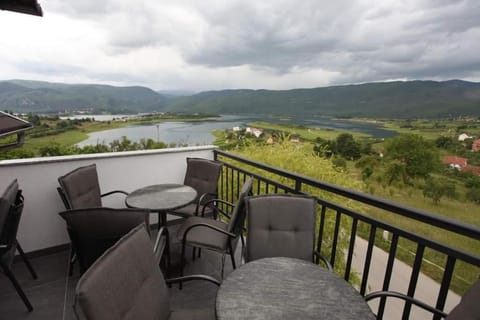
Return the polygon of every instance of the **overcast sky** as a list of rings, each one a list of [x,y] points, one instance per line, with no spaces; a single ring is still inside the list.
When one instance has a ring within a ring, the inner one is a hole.
[[[190,90],[197,91],[233,88],[272,89],[286,89],[393,80],[431,79],[436,80],[461,79],[480,82],[480,0],[474,0],[241,0],[147,0],[38,0],[44,11],[43,18],[0,10],[0,79],[27,79],[73,83],[97,83],[117,85],[142,85],[157,90]]]

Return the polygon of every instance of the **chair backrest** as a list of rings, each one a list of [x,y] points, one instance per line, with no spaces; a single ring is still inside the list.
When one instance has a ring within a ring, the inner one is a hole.
[[[203,194],[212,194],[212,196],[203,198],[203,202],[205,202],[216,197],[218,182],[223,163],[217,161],[200,158],[187,158],[187,168],[184,180],[184,184],[194,188],[197,192],[197,196],[196,203]]]
[[[250,197],[246,199],[247,222],[247,231],[246,262],[262,258],[271,257],[287,257],[296,258],[313,261],[316,218],[316,201],[313,197],[281,194],[283,195],[266,195],[254,197]]]
[[[91,165],[80,167],[58,178],[58,181],[61,187],[58,191],[67,209],[75,209],[99,207],[102,207],[101,194],[97,171],[95,163]]]
[[[253,180],[252,178],[248,178],[244,183],[241,190],[236,204],[231,215],[231,219],[230,219],[228,227],[228,231],[237,235],[239,235],[243,230],[246,213],[245,206],[245,200],[247,196],[251,195]]]
[[[154,258],[152,243],[142,224],[133,229],[110,248],[85,272],[78,282],[75,291],[74,309],[78,319],[108,320],[113,319],[121,320],[134,319],[168,319],[170,312],[170,307],[167,288],[162,274]]]
[[[3,246],[0,250],[0,257],[8,252],[11,253],[8,263],[10,263],[12,258],[16,243],[16,237],[21,216],[23,210],[24,200],[23,196],[19,188],[17,180],[15,178],[7,187],[0,198],[0,244]]]
[[[79,262],[81,273],[85,272],[97,258],[101,255],[117,241],[135,227],[142,223],[148,225],[148,221],[149,215],[148,211],[133,209],[123,209],[101,208],[90,208],[69,210],[59,213],[62,218],[67,222],[67,228],[71,241],[73,250],[76,252]]]
[[[459,304],[455,307],[451,311],[446,318],[446,320],[480,320],[480,278],[467,291],[463,296]]]

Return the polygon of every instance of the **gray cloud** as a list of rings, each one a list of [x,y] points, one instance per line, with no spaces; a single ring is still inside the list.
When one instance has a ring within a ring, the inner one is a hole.
[[[75,1],[43,0],[46,22],[50,16],[64,23],[55,39],[48,39],[52,49],[44,48],[45,66],[23,62],[22,52],[26,46],[12,42],[5,44],[15,47],[20,62],[12,64],[23,74],[37,73],[41,76],[55,73],[57,79],[62,75],[68,83],[69,76],[75,74],[74,78],[109,83],[140,84],[159,89],[213,89],[247,87],[280,89],[299,87],[403,79],[438,79],[462,78],[479,81],[480,77],[480,2],[473,0],[454,1],[444,0],[369,1],[267,0],[193,1],[183,0],[172,1],[110,0],[100,2],[92,0]],[[78,57],[72,54],[73,49],[65,51],[71,44],[79,48]],[[6,56],[3,61],[14,61],[16,57]],[[84,35],[80,30],[90,30]],[[32,36],[45,37],[40,33]],[[69,28],[75,28],[75,34]]]

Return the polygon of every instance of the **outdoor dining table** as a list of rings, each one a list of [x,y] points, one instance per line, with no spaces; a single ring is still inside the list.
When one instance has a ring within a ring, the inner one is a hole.
[[[245,264],[233,271],[222,283],[217,293],[216,306],[216,315],[219,320],[237,319],[334,319],[351,320],[376,319],[361,295],[347,282],[334,273],[320,266],[307,261],[292,258],[276,257],[256,260]]]
[[[192,187],[181,184],[176,184],[169,183],[165,184],[159,184],[147,186],[133,191],[126,196],[125,201],[126,206],[130,208],[146,209],[152,212],[158,213],[158,220],[159,226],[167,226],[167,212],[183,207],[193,202],[197,196],[197,191]],[[167,243],[166,244],[167,265],[168,267],[170,259],[169,238],[168,228],[165,229]]]

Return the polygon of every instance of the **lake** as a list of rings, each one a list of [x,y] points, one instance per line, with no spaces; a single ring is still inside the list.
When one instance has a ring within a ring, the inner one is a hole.
[[[382,128],[372,123],[359,122],[340,120],[322,117],[311,117],[307,118],[298,116],[292,117],[277,117],[265,115],[239,116],[237,115],[223,115],[220,117],[197,122],[164,122],[152,125],[131,125],[127,127],[96,132],[89,134],[89,138],[77,144],[80,147],[102,143],[108,144],[125,136],[132,141],[136,141],[149,138],[167,143],[177,143],[192,145],[205,145],[213,143],[215,139],[211,131],[218,130],[230,129],[236,126],[245,127],[248,122],[261,121],[283,124],[294,124],[327,129],[352,131],[369,134],[378,138],[385,138],[394,136],[396,133]],[[122,116],[90,115],[92,116],[78,116],[70,118],[92,117],[99,121],[108,121]]]

